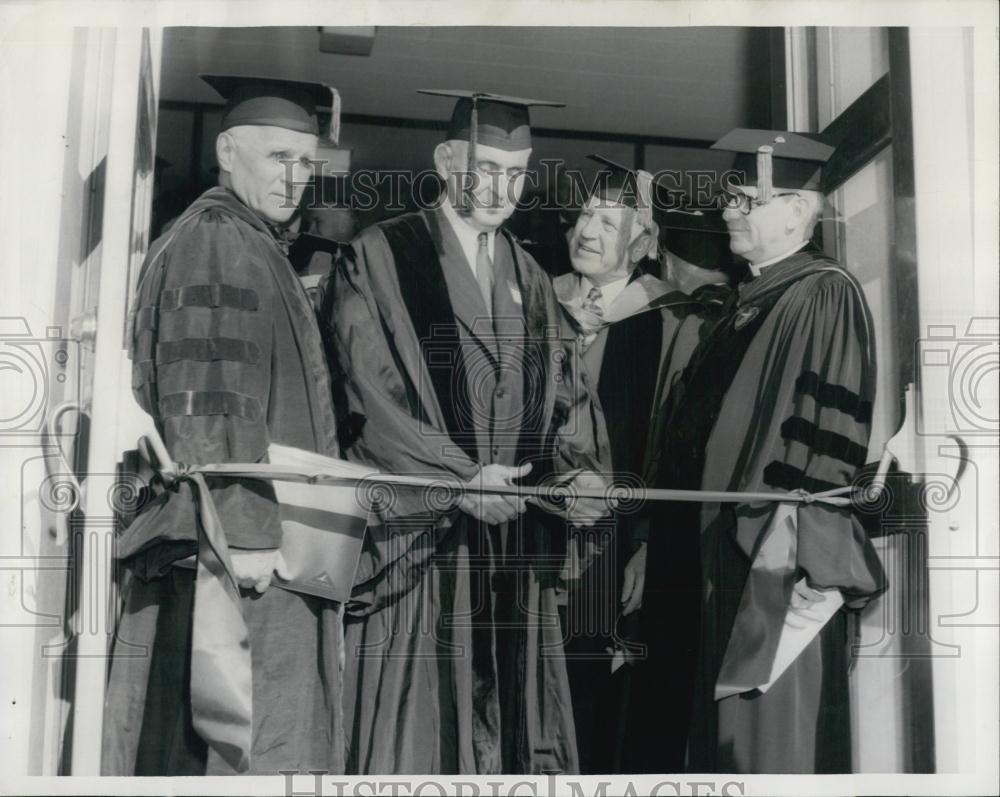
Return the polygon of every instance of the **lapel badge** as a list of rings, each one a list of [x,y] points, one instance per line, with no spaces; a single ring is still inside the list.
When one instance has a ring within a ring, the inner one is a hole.
[[[739,311],[735,316],[734,325],[735,330],[740,330],[752,321],[759,313],[759,307],[754,306],[750,306]]]

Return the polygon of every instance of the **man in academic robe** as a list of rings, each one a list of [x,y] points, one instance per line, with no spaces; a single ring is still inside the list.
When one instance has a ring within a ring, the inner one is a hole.
[[[728,294],[727,275],[719,269],[728,258],[728,235],[722,252],[717,245],[718,232],[667,214],[669,230],[664,258],[671,283],[646,273],[645,265],[657,259],[659,226],[653,218],[655,192],[652,176],[643,170],[632,170],[600,156],[590,156],[604,165],[591,195],[580,210],[569,244],[573,272],[552,281],[581,354],[583,380],[606,419],[615,484],[635,487],[644,485],[649,466],[647,447],[651,422],[679,367],[683,367],[697,340],[702,320],[717,312]],[[582,773],[622,772],[632,658],[635,654],[636,621],[645,570],[646,510],[619,512],[593,530],[573,530],[567,566],[566,652]]]
[[[105,710],[104,775],[191,775],[321,770],[342,773],[344,764],[341,698],[341,604],[269,586],[273,574],[283,575],[282,533],[274,490],[266,480],[208,479],[223,539],[209,543],[211,519],[200,510],[197,489],[186,479],[167,486],[119,538],[117,554],[127,567],[122,616],[113,646]],[[130,342],[135,397],[153,419],[171,460],[189,465],[264,462],[271,442],[333,456],[338,453],[328,374],[314,313],[282,246],[279,227],[291,216],[309,176],[320,133],[315,105],[331,103],[331,89],[314,84],[212,76],[205,79],[228,100],[216,144],[221,184],[203,193],[153,245],[140,276]],[[229,548],[230,572],[220,572],[219,543]],[[197,570],[176,565],[196,554]]]
[[[850,723],[848,714],[846,612],[838,606],[858,607],[885,588],[882,570],[869,540],[847,506],[816,501],[802,504],[668,503],[652,519],[644,590],[643,639],[650,652],[644,666],[645,734],[639,757],[647,772],[680,761],[687,743],[687,770],[695,772],[789,773],[850,771]],[[835,150],[815,137],[778,131],[735,130],[714,146],[741,153],[736,170],[747,175],[742,183],[729,185],[724,215],[734,253],[748,260],[751,272],[695,354],[672,393],[664,433],[659,485],[679,489],[816,493],[849,486],[866,459],[875,377],[873,328],[863,292],[853,276],[809,243],[824,205],[823,167]],[[702,585],[694,601],[690,583],[676,584],[678,546],[685,552],[682,565],[688,569],[700,547]],[[660,678],[660,665],[667,657],[690,656],[698,650],[696,669],[670,681]],[[783,661],[776,655],[780,638],[809,640],[800,655]]]
[[[353,258],[342,258],[325,293],[321,322],[330,328],[339,389],[345,395],[345,451],[350,458],[399,474],[428,476],[470,489],[449,502],[446,490],[417,497],[402,491],[379,509],[387,521],[369,529],[346,622],[345,710],[350,734],[349,773],[470,773],[576,771],[577,756],[554,592],[559,569],[555,535],[527,512],[523,496],[474,492],[478,487],[507,486],[582,467],[568,487],[601,486],[602,425],[575,382],[559,325],[559,309],[548,277],[502,227],[520,195],[531,148],[527,106],[538,102],[471,93],[446,93],[458,97],[446,140],[434,150],[435,167],[447,186],[439,206],[368,227],[353,243]],[[607,512],[605,501],[570,500],[566,511],[577,523],[592,523]]]

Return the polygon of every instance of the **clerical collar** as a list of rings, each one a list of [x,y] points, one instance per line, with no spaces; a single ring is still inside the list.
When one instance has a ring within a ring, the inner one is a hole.
[[[467,261],[474,275],[476,271],[479,232],[460,217],[449,201],[445,200],[441,205],[443,214],[450,224],[457,237]],[[496,232],[487,232],[488,249],[491,260],[494,260]]]
[[[749,266],[751,273],[754,277],[759,277],[762,269],[782,261],[805,247],[809,242],[808,240],[801,243],[792,249],[778,256],[766,260],[759,263],[750,263]]]
[[[600,303],[603,308],[608,308],[612,303],[622,292],[627,286],[632,276],[631,274],[612,282],[602,285],[597,285],[584,275],[580,275],[580,292],[581,296],[586,297],[590,290],[595,287],[599,289],[601,293]]]

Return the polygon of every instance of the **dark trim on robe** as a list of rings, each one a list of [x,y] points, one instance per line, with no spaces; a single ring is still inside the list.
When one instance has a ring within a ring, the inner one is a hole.
[[[467,415],[456,411],[456,398],[469,402],[469,391],[461,340],[445,278],[430,232],[421,215],[407,214],[383,223],[381,228],[394,258],[399,287],[423,355],[435,394],[441,407],[449,437],[473,460],[478,460],[475,429],[467,421]]]

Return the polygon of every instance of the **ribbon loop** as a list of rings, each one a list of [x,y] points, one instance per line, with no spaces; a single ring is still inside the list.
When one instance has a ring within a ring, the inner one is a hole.
[[[198,503],[198,543],[192,624],[191,689],[192,726],[208,745],[214,758],[218,758],[236,774],[249,771],[252,740],[252,681],[250,640],[242,609],[238,583],[233,570],[225,534],[202,467],[172,461],[162,440],[155,434],[141,438],[138,446],[139,452],[167,489],[183,481],[192,483]]]
[[[808,505],[813,503],[817,500],[817,496],[801,488],[799,488],[792,491],[792,494],[798,496],[802,504]]]

